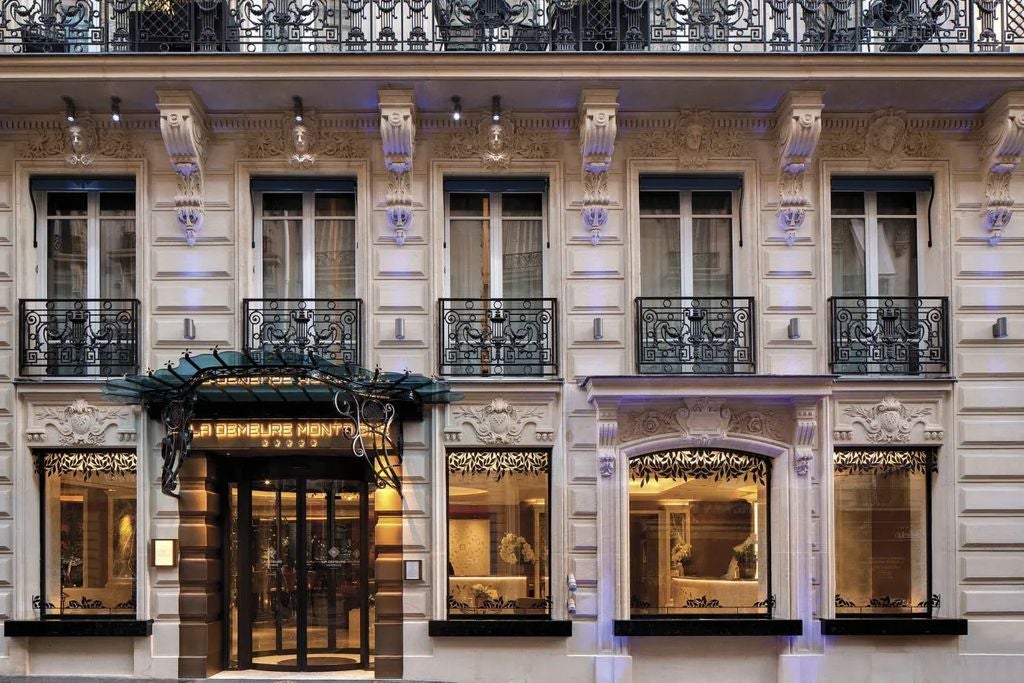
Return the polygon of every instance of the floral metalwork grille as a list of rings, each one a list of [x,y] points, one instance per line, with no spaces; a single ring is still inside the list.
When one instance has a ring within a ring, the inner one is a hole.
[[[556,299],[505,299],[443,299],[439,301],[440,335],[439,342],[441,351],[440,374],[445,375],[557,375],[558,346],[556,325],[557,305]]]
[[[335,362],[359,364],[361,360],[361,300],[323,299],[245,299],[243,303],[244,313],[244,349],[252,351],[278,350],[290,353],[311,352]]]
[[[908,449],[904,450],[888,449],[877,449],[875,450],[836,450],[834,454],[834,470],[838,473],[863,474],[879,474],[886,475],[904,473],[931,473],[937,471],[937,461],[935,449]]]
[[[638,373],[643,374],[745,374],[755,372],[754,299],[747,297],[689,298],[641,297],[636,299],[637,353]]]
[[[20,372],[22,376],[113,376],[138,371],[138,325],[140,302],[133,299],[76,299],[70,300],[44,299],[40,300],[23,300],[19,302],[20,322]]]
[[[949,372],[949,303],[946,297],[925,298],[907,297],[831,297],[830,302],[832,324],[831,329],[830,366],[833,372],[840,374],[908,374],[912,375]]]
[[[770,465],[766,458],[760,456],[723,450],[696,449],[664,451],[632,457],[629,461],[630,478],[639,481],[642,487],[652,479],[657,481],[661,478],[687,480],[691,478],[717,480],[732,478],[739,478],[761,484],[766,484]]]
[[[448,451],[448,473],[468,475],[486,475],[499,482],[504,476],[514,473],[538,475],[549,473],[550,454],[546,451],[490,451],[477,450],[473,451]]]

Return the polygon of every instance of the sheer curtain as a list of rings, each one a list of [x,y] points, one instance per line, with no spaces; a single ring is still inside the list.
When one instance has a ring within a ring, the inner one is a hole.
[[[865,236],[865,222],[863,218],[832,218],[832,292],[834,296],[863,296],[866,292]]]
[[[539,298],[543,296],[542,221],[538,219],[506,219],[502,222],[503,272],[503,297],[508,298]]]
[[[641,295],[647,297],[678,297],[682,295],[681,284],[679,219],[675,217],[647,217],[640,220],[641,262]]]

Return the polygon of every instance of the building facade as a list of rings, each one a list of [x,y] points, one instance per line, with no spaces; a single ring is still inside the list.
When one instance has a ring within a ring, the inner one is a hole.
[[[1019,680],[1024,598],[1024,231],[1013,211],[1024,194],[1024,7],[1018,1],[756,0],[740,3],[566,2],[302,3],[285,8],[251,0],[35,4],[14,0],[0,14],[0,674],[204,677],[231,670],[374,672],[377,677],[453,681],[660,681],[692,676],[754,681]]]

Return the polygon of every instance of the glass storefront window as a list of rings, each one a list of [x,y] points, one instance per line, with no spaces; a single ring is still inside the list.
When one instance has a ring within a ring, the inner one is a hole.
[[[134,617],[136,609],[137,516],[136,471],[136,455],[134,451],[37,452],[37,468],[40,478],[42,540],[41,591],[33,600],[33,606],[42,617],[114,615]]]
[[[930,475],[935,469],[934,452],[926,450],[841,450],[835,452],[834,467],[835,500],[836,616],[929,615],[934,604],[931,598],[929,553]]]
[[[548,515],[550,454],[545,451],[449,451],[448,457],[448,612],[450,617],[525,616],[543,617],[550,615],[549,522]]]
[[[773,605],[770,595],[769,546],[769,491],[770,461],[760,456],[723,450],[697,449],[658,452],[629,459],[629,525],[631,612],[633,617],[666,615],[695,616],[770,616]]]

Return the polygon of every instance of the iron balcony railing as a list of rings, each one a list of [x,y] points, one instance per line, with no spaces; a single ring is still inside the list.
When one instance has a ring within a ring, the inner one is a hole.
[[[357,299],[244,299],[243,348],[247,351],[274,351],[303,354],[312,353],[337,363],[350,363],[356,365],[361,364],[362,301]]]
[[[483,52],[750,52],[831,53],[998,52],[1024,48],[1024,5],[1015,0],[289,0],[0,0],[0,51],[28,54],[53,53],[237,52],[244,53]]]
[[[555,376],[558,370],[557,303],[556,299],[533,299],[502,298],[498,299],[439,299],[439,320],[440,375],[483,376]]]
[[[708,297],[704,298],[674,297],[641,297],[636,299],[637,364],[638,374],[750,374],[755,372],[755,354],[754,299],[749,297]]]
[[[24,299],[19,301],[20,332],[19,337],[19,375],[25,377],[103,377],[137,373],[139,366],[139,341],[138,334],[140,302],[134,299]]]
[[[831,321],[830,369],[835,374],[897,374],[901,375],[946,374],[949,369],[949,305],[947,297],[832,297],[830,301]]]

